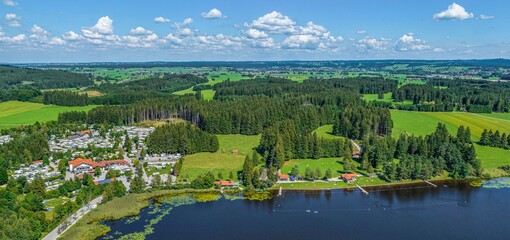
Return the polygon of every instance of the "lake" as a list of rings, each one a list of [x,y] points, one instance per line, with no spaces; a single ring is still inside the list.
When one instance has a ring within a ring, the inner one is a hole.
[[[236,200],[227,200],[223,198],[216,201],[191,204],[187,203],[177,207],[167,204],[156,206],[152,205],[141,212],[139,217],[105,222],[113,230],[101,239],[115,239],[127,234],[137,232],[147,232],[146,239],[368,239],[510,239],[510,191],[508,178],[490,180],[481,187],[472,187],[469,183],[456,181],[442,182],[435,188],[424,183],[389,187],[369,188],[370,195],[363,195],[359,190],[283,191],[283,196],[264,201]]]

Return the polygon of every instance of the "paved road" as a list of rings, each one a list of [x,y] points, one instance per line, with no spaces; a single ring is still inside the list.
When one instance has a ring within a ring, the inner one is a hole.
[[[101,196],[97,198],[92,200],[92,201],[85,205],[76,212],[70,216],[69,215],[68,221],[68,225],[66,229],[60,233],[58,232],[59,228],[63,227],[64,223],[59,224],[56,228],[43,238],[43,240],[54,240],[58,238],[59,236],[73,225],[86,214],[91,210],[92,210],[93,205],[97,205],[98,204],[102,201],[103,197]]]

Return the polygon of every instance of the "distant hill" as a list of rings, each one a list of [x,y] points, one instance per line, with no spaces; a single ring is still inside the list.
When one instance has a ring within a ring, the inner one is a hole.
[[[83,87],[92,85],[93,81],[86,75],[78,74],[60,70],[44,70],[28,68],[14,67],[12,66],[0,65],[0,89],[9,89],[26,85],[34,86],[35,88],[42,89],[69,88]]]
[[[409,60],[389,59],[387,60],[340,60],[318,61],[203,61],[181,62],[104,62],[82,63],[75,63],[55,64],[51,63],[43,64],[24,64],[19,66],[37,67],[44,68],[59,68],[82,67],[122,68],[138,68],[161,67],[211,67],[254,68],[289,67],[295,68],[324,67],[379,67],[390,66],[396,64],[409,64],[410,66],[423,65],[450,66],[487,67],[510,67],[510,59],[483,59],[461,60]]]

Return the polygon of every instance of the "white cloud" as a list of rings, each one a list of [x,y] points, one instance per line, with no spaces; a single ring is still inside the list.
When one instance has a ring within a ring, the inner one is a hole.
[[[131,36],[133,35],[123,36],[122,35],[121,40],[125,45],[126,46],[132,48],[149,48],[156,47],[157,40],[159,40],[158,36],[154,33],[150,33],[152,34],[144,35],[139,35]]]
[[[442,48],[435,48],[434,47],[433,52],[440,53],[444,52],[446,51]]]
[[[9,13],[5,15],[5,19],[6,21],[8,26],[13,27],[21,27],[21,17],[20,17],[13,13]]]
[[[274,39],[269,37],[270,38],[256,39],[246,39],[247,43],[253,47],[258,48],[275,48],[276,46]]]
[[[367,31],[365,30],[359,30],[355,32],[358,33],[356,34],[363,35],[367,33]]]
[[[169,34],[165,37],[165,39],[170,41],[171,43],[176,44],[178,45],[183,44],[183,40],[178,37],[175,36],[171,33]]]
[[[193,47],[197,47],[202,49],[206,49],[217,50],[224,49],[228,47],[230,48],[234,48],[242,46],[241,38],[237,37],[230,36],[226,36],[222,34],[218,34],[216,35],[205,35],[197,36],[192,44]]]
[[[53,45],[65,45],[66,43],[62,38],[58,37],[55,37],[51,38],[48,42],[48,44]]]
[[[311,35],[293,35],[288,37],[282,41],[282,45],[284,48],[301,49],[308,49],[312,50],[320,48],[324,48],[325,46],[320,42],[318,37]]]
[[[0,26],[0,43],[11,43],[16,44],[14,43],[19,43],[26,40],[26,38],[24,34],[20,34],[13,37],[9,37],[5,36],[5,32],[3,32],[3,30]]]
[[[221,11],[215,8],[214,8],[209,11],[210,12],[205,12],[201,14],[202,17],[206,19],[213,19],[224,18]]]
[[[492,16],[481,14],[479,17],[479,19],[484,20],[488,20],[496,18],[494,17],[496,16]]]
[[[432,48],[428,45],[427,45],[426,41],[416,38],[414,34],[412,33],[408,33],[410,34],[405,34],[396,42],[395,46],[395,50],[400,51],[420,51]]]
[[[190,36],[194,35],[194,31],[189,28],[180,28],[182,29],[178,29],[176,33],[181,36]]]
[[[135,35],[146,35],[153,34],[153,32],[149,30],[145,29],[142,27],[137,27],[135,28],[130,30],[130,34]]]
[[[358,51],[362,52],[369,51],[373,50],[376,51],[386,50],[386,48],[389,43],[389,39],[382,38],[378,39],[374,37],[370,37],[368,36],[364,38],[357,41],[354,45]]]
[[[88,42],[94,44],[98,45],[105,44],[117,44],[120,38],[116,35],[113,34],[113,20],[107,16],[99,18],[97,22],[94,26],[90,27],[82,27],[81,31],[83,36],[85,37]]]
[[[296,23],[289,17],[282,14],[282,13],[275,11],[269,13],[262,16],[255,20],[253,20],[251,24],[245,24],[245,26],[251,28],[265,31],[270,33],[289,34],[296,33],[297,31],[295,28]]]
[[[448,6],[448,9],[433,15],[433,19],[438,20],[463,20],[470,19],[474,17],[474,14],[466,11],[465,8],[460,5],[456,3],[452,3],[452,4]]]
[[[245,34],[246,36],[251,39],[265,39],[269,37],[267,33],[263,31],[256,29],[250,29],[245,32]]]
[[[81,36],[73,31],[70,31],[65,33],[61,36],[66,40],[71,41],[75,41],[81,39]]]
[[[170,22],[170,19],[162,17],[161,15],[160,17],[158,17],[154,18],[154,19],[153,21],[157,23],[166,23]]]
[[[15,2],[12,0],[3,0],[3,4],[9,6],[16,6],[17,4],[17,2]]]

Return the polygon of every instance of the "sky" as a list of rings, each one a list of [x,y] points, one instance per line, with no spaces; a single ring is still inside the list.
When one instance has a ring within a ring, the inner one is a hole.
[[[320,60],[421,59],[461,59],[510,58],[510,32],[507,27],[510,22],[510,0],[306,0],[197,0],[175,1],[151,0],[0,0],[0,63],[91,62],[199,61]]]

